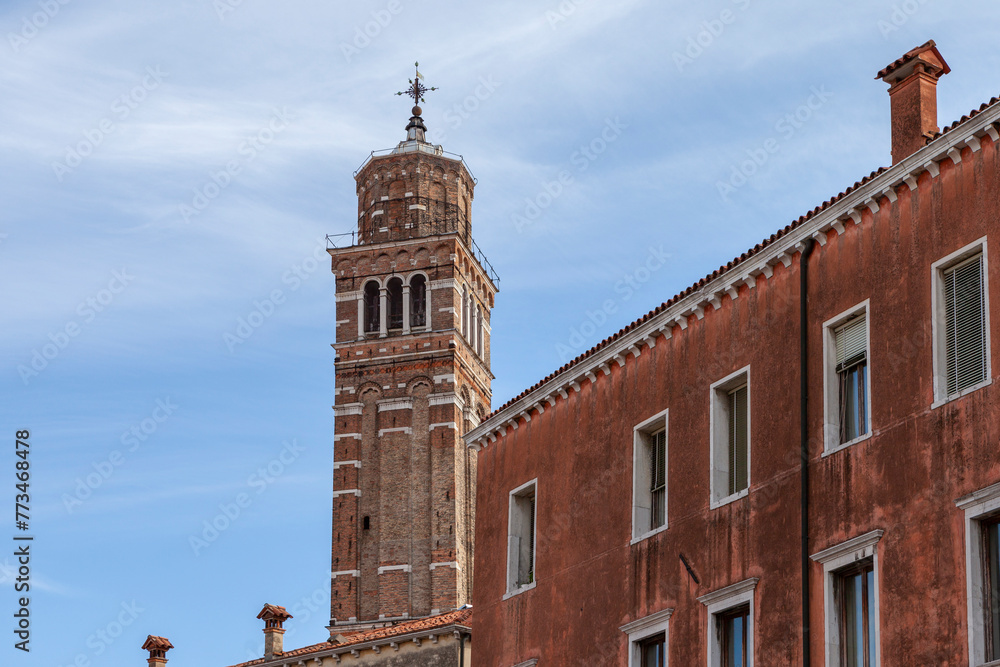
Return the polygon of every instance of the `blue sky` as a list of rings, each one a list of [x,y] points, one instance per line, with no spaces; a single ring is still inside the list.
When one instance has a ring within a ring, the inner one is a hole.
[[[493,319],[494,407],[890,159],[888,96],[873,74],[904,52],[933,37],[954,71],[939,86],[942,125],[1000,93],[1000,7],[995,2],[927,0],[806,3],[721,0],[685,4],[652,0],[532,2],[186,0],[172,3],[142,1],[0,1],[0,202],[0,329],[3,504],[13,508],[14,432],[31,430],[32,653],[13,650],[12,556],[0,554],[2,663],[44,666],[140,664],[146,634],[169,636],[175,665],[227,665],[260,655],[263,640],[255,614],[265,602],[286,605],[295,616],[285,642],[294,647],[326,639],[328,604],[335,288],[322,248],[323,235],[351,231],[357,212],[352,174],[371,150],[391,147],[403,137],[410,104],[392,93],[405,87],[416,59],[435,91],[423,106],[431,136],[465,158],[479,180],[473,210],[474,235],[502,278]],[[12,517],[0,530],[5,545],[15,532]]]

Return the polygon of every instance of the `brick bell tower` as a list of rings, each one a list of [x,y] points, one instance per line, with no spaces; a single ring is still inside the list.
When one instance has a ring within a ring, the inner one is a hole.
[[[475,181],[461,158],[427,142],[420,106],[413,106],[406,139],[390,150],[373,153],[355,175],[358,200],[357,243],[330,249],[337,296],[331,608],[330,636],[358,627],[447,612],[471,601],[475,499],[476,459],[460,438],[489,412],[491,399],[490,316],[499,280],[472,239],[470,213]],[[418,104],[427,90],[418,71],[407,92]]]

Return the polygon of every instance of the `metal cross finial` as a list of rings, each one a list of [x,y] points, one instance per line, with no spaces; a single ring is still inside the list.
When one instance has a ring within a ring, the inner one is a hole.
[[[404,91],[398,92],[395,95],[407,95],[414,99],[415,104],[424,102],[424,93],[437,90],[439,88],[433,87],[426,87],[422,82],[423,76],[419,71],[419,63],[415,61],[415,78],[409,80],[410,88]]]

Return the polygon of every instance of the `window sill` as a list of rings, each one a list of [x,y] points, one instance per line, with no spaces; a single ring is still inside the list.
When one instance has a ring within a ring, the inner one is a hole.
[[[963,397],[969,394],[991,385],[993,381],[992,377],[980,383],[967,388],[960,392],[938,400],[931,404],[931,408],[932,410]],[[996,661],[996,665],[1000,665],[1000,661]]]
[[[537,583],[533,581],[532,583],[523,585],[513,590],[508,592],[503,596],[503,600],[506,600],[525,592],[534,589]]]
[[[821,458],[825,458],[833,454],[848,448],[856,444],[866,441],[872,437],[872,432],[870,431],[864,435],[842,444],[838,444],[837,446],[825,449]]]
[[[645,540],[667,530],[670,525],[665,523],[664,525],[655,529],[642,534],[631,539],[630,545],[633,545]]]
[[[712,502],[710,505],[710,509],[717,509],[734,502],[749,495],[749,487],[737,493]]]

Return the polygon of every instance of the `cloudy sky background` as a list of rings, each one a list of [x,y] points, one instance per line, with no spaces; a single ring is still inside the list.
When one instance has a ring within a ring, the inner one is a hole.
[[[403,139],[410,103],[391,94],[405,87],[416,59],[435,91],[424,104],[426,124],[446,149],[463,155],[479,180],[473,210],[474,234],[502,279],[493,319],[494,407],[890,159],[888,96],[874,73],[904,52],[933,37],[954,71],[939,86],[942,125],[1000,93],[1000,7],[995,2],[927,0],[808,3],[719,0],[686,4],[650,0],[534,2],[181,0],[0,1],[0,285],[0,389],[2,503],[13,508],[14,431],[32,432],[33,635],[30,656],[12,649],[13,557],[0,555],[2,662],[37,666],[145,664],[139,646],[150,632],[172,639],[174,665],[227,665],[260,656],[263,639],[255,615],[264,602],[286,605],[295,616],[285,642],[293,647],[324,640],[328,611],[335,286],[321,250],[324,235],[351,231],[357,216],[353,172],[371,152]],[[780,147],[743,182],[732,173],[773,138]],[[15,530],[9,508],[0,535],[7,545]],[[670,255],[658,269],[645,272],[651,253]],[[561,172],[569,182],[555,198],[547,196]],[[240,171],[228,181],[218,175],[229,162]],[[240,328],[256,309],[258,327]],[[227,529],[206,533],[213,520]]]

